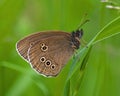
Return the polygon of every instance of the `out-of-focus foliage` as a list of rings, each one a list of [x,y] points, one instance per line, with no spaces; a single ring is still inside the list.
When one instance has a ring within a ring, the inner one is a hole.
[[[105,0],[46,0],[1,0],[0,3],[0,96],[64,96],[69,96],[67,95],[74,96],[120,96],[120,63],[120,20],[120,1],[118,0],[111,1]],[[29,34],[40,31],[45,30],[63,30],[67,32],[71,32],[76,29],[79,24],[81,19],[87,12],[90,22],[89,22],[82,27],[84,31],[84,35],[83,37],[88,43],[87,47],[81,44],[81,49],[76,52],[75,55],[68,63],[57,77],[53,78],[47,78],[39,75],[31,69],[30,65],[21,58],[17,53],[15,47],[17,41],[23,37]],[[105,1],[107,2],[100,2]]]

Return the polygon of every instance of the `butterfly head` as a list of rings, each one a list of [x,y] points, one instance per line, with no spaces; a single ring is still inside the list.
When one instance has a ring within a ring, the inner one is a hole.
[[[72,45],[75,49],[79,49],[80,43],[80,39],[83,35],[83,29],[78,30],[74,31],[72,33]]]

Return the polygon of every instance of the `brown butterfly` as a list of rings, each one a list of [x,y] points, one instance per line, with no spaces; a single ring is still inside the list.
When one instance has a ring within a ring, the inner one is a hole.
[[[82,30],[77,30],[71,33],[69,33],[61,31],[48,31],[36,33],[26,37],[18,42],[16,46],[17,48],[18,53],[27,61],[31,64],[31,67],[37,71],[39,73],[46,76],[57,76],[61,70],[68,61],[75,51],[77,49],[79,49],[80,43],[80,38],[81,38],[83,34],[83,30],[81,29]]]

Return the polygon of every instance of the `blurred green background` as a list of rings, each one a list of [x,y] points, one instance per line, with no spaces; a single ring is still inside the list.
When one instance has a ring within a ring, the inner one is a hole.
[[[106,5],[120,6],[120,0],[114,0],[113,3],[105,2],[104,3],[99,0],[0,0],[0,96],[62,96],[63,94],[65,83],[72,60],[71,59],[68,63],[58,76],[54,78],[47,78],[39,75],[31,69],[30,65],[19,56],[16,51],[15,46],[17,41],[26,35],[44,30],[63,30],[67,32],[71,32],[76,29],[79,24],[81,19],[86,12],[90,21],[83,26],[84,34],[83,38],[88,42],[96,35],[99,30],[108,23],[115,18],[120,15],[120,9],[110,8],[106,8]],[[93,46],[88,62],[84,77],[81,83],[80,90],[79,89],[80,96],[120,96],[120,34],[119,34],[111,38],[105,40]]]

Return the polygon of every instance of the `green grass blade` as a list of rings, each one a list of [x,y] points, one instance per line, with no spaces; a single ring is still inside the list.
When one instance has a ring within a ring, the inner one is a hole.
[[[66,83],[65,85],[64,92],[63,96],[70,96],[70,78]]]
[[[93,44],[97,44],[96,43],[101,41],[107,38],[111,37],[120,33],[120,16],[118,17],[109,23],[96,35],[93,40]]]
[[[73,61],[73,63],[71,65],[70,69],[67,80],[69,80],[76,71],[80,66],[82,63],[82,62],[89,51],[89,50],[91,46],[87,48],[86,47],[84,48],[79,52],[78,53]],[[77,61],[81,60],[80,61],[80,62]],[[78,62],[78,63],[77,64],[77,62]]]
[[[88,52],[81,64],[80,69],[78,69],[78,71],[74,74],[78,74],[78,76],[75,75],[76,79],[75,81],[76,81],[74,85],[75,85],[73,89],[74,94],[72,95],[75,96],[81,96],[79,95],[78,95],[80,91],[80,89],[84,76],[86,66],[90,55],[91,49],[93,47],[91,47]]]
[[[83,60],[81,64],[80,71],[84,71],[85,68],[89,58],[92,47],[92,45],[89,49],[87,54]]]
[[[71,96],[69,95],[70,93],[70,80],[71,78],[78,69],[80,68],[81,64],[84,66],[86,65],[88,58],[87,54],[88,55],[89,55],[91,48],[91,46],[83,48],[79,53],[78,51],[78,53],[73,61],[73,63],[71,65],[70,70],[68,75],[67,80],[65,84],[64,92],[64,96]],[[79,62],[79,60],[80,60],[80,61]]]

